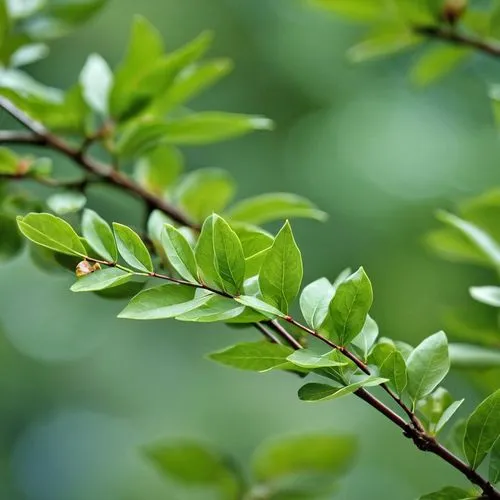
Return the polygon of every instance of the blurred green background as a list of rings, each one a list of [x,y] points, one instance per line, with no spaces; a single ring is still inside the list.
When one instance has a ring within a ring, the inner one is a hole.
[[[344,52],[359,35],[360,28],[315,9],[302,0],[111,0],[106,10],[73,36],[53,43],[50,59],[29,68],[33,76],[47,84],[65,88],[73,83],[89,52],[99,52],[113,65],[121,60],[133,14],[142,14],[159,27],[169,47],[176,48],[207,28],[216,31],[216,42],[211,54],[235,59],[235,73],[192,104],[195,109],[214,109],[264,114],[276,121],[277,129],[219,145],[186,150],[189,167],[214,166],[228,169],[239,183],[239,197],[270,191],[290,191],[306,196],[331,215],[328,222],[294,221],[294,229],[304,257],[306,281],[323,275],[334,278],[343,267],[364,265],[373,282],[375,293],[374,315],[383,334],[414,343],[443,327],[443,312],[448,306],[468,303],[467,285],[488,283],[486,272],[441,262],[425,249],[421,237],[435,225],[433,213],[437,207],[452,208],[455,202],[484,190],[498,181],[498,141],[485,88],[497,76],[491,62],[479,57],[432,88],[412,88],[405,75],[411,55],[354,67],[346,62]],[[140,446],[160,438],[190,437],[209,443],[245,462],[263,439],[280,434],[321,431],[351,432],[360,437],[360,455],[355,469],[344,479],[337,499],[410,499],[449,483],[462,484],[462,478],[438,459],[415,450],[396,428],[354,397],[315,406],[299,402],[295,394],[301,381],[282,373],[258,374],[233,371],[204,360],[203,355],[237,340],[258,338],[256,333],[215,326],[179,324],[173,321],[135,322],[115,319],[123,304],[87,295],[77,297],[68,290],[72,277],[50,276],[35,268],[26,254],[0,267],[0,320],[3,326],[0,349],[0,498],[8,500],[141,500],[210,498],[206,492],[185,491],[161,478],[140,455]],[[109,218],[133,224],[141,220],[141,206],[123,195],[97,188],[90,192],[90,206]],[[463,374],[453,373],[448,384],[454,397],[467,397],[463,416],[481,397]],[[74,168],[59,159],[58,170]]]

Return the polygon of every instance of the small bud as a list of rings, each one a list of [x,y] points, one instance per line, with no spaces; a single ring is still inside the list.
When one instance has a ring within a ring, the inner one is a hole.
[[[95,271],[101,270],[101,266],[97,261],[92,267],[94,272]]]
[[[446,0],[443,5],[441,16],[442,20],[453,26],[458,22],[465,12],[467,8],[467,0]]]
[[[75,273],[78,278],[82,277],[91,273],[95,271],[95,265],[93,265],[86,260],[79,262],[76,267]]]

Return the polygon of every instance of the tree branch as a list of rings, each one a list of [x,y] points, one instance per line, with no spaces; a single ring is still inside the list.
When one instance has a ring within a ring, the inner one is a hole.
[[[468,47],[496,58],[500,57],[500,44],[489,40],[485,40],[472,35],[461,33],[451,26],[414,26],[413,31],[428,38],[440,40],[464,47]]]

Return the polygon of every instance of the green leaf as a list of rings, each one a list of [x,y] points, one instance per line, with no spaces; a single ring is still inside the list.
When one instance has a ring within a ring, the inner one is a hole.
[[[348,362],[341,362],[335,359],[332,359],[331,352],[320,355],[309,349],[300,349],[293,352],[287,359],[292,363],[302,368],[312,369],[336,366],[346,366]]]
[[[488,477],[490,482],[494,485],[500,481],[500,438],[495,441],[495,443],[491,450],[489,468],[489,473]]]
[[[232,68],[232,62],[227,59],[218,59],[189,66],[179,73],[166,92],[157,99],[154,106],[156,112],[165,113],[191,99],[216,82],[228,74]]]
[[[446,424],[451,418],[461,405],[463,403],[464,399],[453,402],[449,405],[445,410],[439,419],[436,425],[435,430],[435,434],[439,433]]]
[[[464,490],[460,488],[452,487],[446,487],[438,491],[421,496],[419,500],[466,500],[472,498],[471,493]]]
[[[332,386],[327,384],[317,383],[309,383],[300,388],[298,394],[300,400],[310,402],[323,401],[335,399],[352,393],[363,387],[369,387],[382,384],[388,381],[388,379],[375,377],[369,377],[361,381],[353,383],[341,388]]]
[[[206,303],[210,298],[211,294],[203,294],[195,296],[196,288],[172,283],[144,290],[134,297],[118,316],[120,318],[143,320],[150,320],[172,318],[181,315]]]
[[[450,364],[447,339],[445,333],[440,331],[423,340],[413,351],[408,358],[407,362],[408,384],[407,390],[414,401],[420,399],[433,391],[445,377],[449,370]]]
[[[103,116],[107,116],[109,112],[108,107],[109,96],[113,83],[113,75],[106,61],[99,54],[91,54],[88,58],[84,66],[80,75],[79,81],[82,87],[83,92],[83,96],[88,105],[96,112]]]
[[[71,287],[71,291],[76,292],[88,292],[101,290],[118,286],[127,282],[133,277],[133,274],[116,268],[109,268],[95,271],[78,279]]]
[[[195,256],[192,248],[182,233],[178,231],[175,227],[169,224],[165,224],[161,239],[165,253],[170,263],[179,274],[183,278],[193,283],[197,283],[197,266]]]
[[[140,16],[136,16],[133,25],[129,45],[126,56],[116,71],[113,87],[110,94],[110,110],[113,117],[120,119],[129,114],[145,99],[151,100],[151,95],[142,96],[140,83],[154,67],[163,54],[163,42],[159,33],[147,20]]]
[[[18,227],[23,235],[30,240],[37,244],[58,252],[70,255],[86,256],[87,252],[80,239],[71,226],[63,220],[51,214],[45,213],[30,213],[25,216],[17,218]]]
[[[275,319],[277,317],[284,317],[285,315],[280,311],[273,306],[256,297],[250,296],[242,295],[234,298],[235,300],[240,303],[263,314],[267,317],[271,319]]]
[[[349,0],[313,0],[313,3],[323,8],[331,10],[336,13],[358,21],[374,21],[382,19],[386,11],[387,4],[382,0],[356,0],[356,2]]]
[[[199,169],[187,175],[182,179],[175,192],[175,199],[180,208],[189,214],[195,221],[200,222],[213,213],[217,213],[222,211],[233,197],[235,189],[235,185],[231,176],[225,170],[210,168]]]
[[[482,287],[470,287],[469,291],[472,297],[476,300],[485,304],[490,305],[496,307],[500,307],[500,287],[490,286],[484,286]]]
[[[357,451],[357,442],[354,437],[346,435],[339,436],[316,434],[314,435],[304,435],[287,437],[273,440],[259,447],[254,456],[252,467],[255,478],[261,483],[274,483],[281,478],[292,477],[296,478],[303,473],[312,475],[325,474],[336,477],[344,474],[353,464]]]
[[[481,370],[487,370],[500,367],[500,350],[493,348],[483,347],[471,344],[461,343],[453,343],[449,345],[449,350],[451,365],[455,368],[459,368]]]
[[[306,286],[303,290],[300,297],[300,307],[305,320],[309,326],[315,330],[319,329],[323,323],[328,313],[330,303],[335,293],[335,289],[328,279],[324,278],[320,278]]]
[[[114,287],[101,290],[95,292],[96,295],[102,298],[112,300],[123,300],[125,299],[130,300],[134,296],[138,294],[144,287],[146,283],[145,281],[138,281],[132,280],[122,284]]]
[[[112,231],[108,223],[95,212],[89,209],[85,209],[83,213],[82,222],[82,234],[90,246],[98,255],[111,262],[116,262],[118,255],[115,239]]]
[[[262,116],[217,112],[201,112],[199,113],[194,113],[185,117],[170,121],[165,123],[162,131],[166,142],[178,145],[200,145],[214,143],[241,136],[256,130],[270,130],[274,127],[272,121]]]
[[[452,214],[445,212],[439,212],[438,218],[442,221],[461,232],[496,268],[500,268],[500,247],[496,241],[490,237],[487,233],[477,226]]]
[[[229,459],[198,443],[189,441],[178,441],[169,443],[159,443],[145,447],[145,454],[162,474],[188,486],[202,486],[206,489],[214,488],[220,491],[220,500],[236,500],[239,496],[239,479],[235,477],[233,470],[228,465]]]
[[[213,215],[208,217],[203,224],[202,229],[195,248],[195,256],[198,267],[198,275],[202,282],[202,283],[218,289],[222,289],[222,285],[215,262],[214,233],[214,226],[215,216]]]
[[[31,44],[28,44],[20,47],[11,55],[10,64],[13,67],[20,67],[28,65],[38,61],[47,57],[49,53],[49,49],[47,45],[42,43],[35,43]]]
[[[365,322],[361,331],[352,341],[352,345],[361,353],[363,359],[366,360],[378,336],[379,332],[378,326],[376,322],[372,319],[370,315],[367,315]]]
[[[230,295],[239,295],[243,285],[245,273],[245,260],[242,247],[237,235],[230,227],[225,220],[214,214],[213,239],[215,259],[215,265],[224,291]]]
[[[6,261],[12,258],[22,250],[24,241],[19,232],[15,219],[0,212],[0,262]]]
[[[352,341],[362,330],[373,301],[373,295],[371,283],[363,268],[361,267],[342,282],[338,286],[334,296],[329,305],[329,311],[323,327],[333,334],[341,345],[346,345]]]
[[[231,223],[231,226],[238,236],[242,245],[245,257],[248,258],[270,248],[272,246],[274,239],[271,234],[258,227],[247,224],[234,222],[236,223]]]
[[[151,150],[139,159],[134,168],[134,174],[135,178],[140,185],[159,196],[163,196],[174,183],[177,179],[184,166],[183,158],[181,153],[177,149],[167,145],[161,145]]]
[[[500,435],[500,389],[497,390],[480,403],[474,411],[469,417],[467,421],[464,439],[464,449],[467,460],[474,471],[482,462]]]
[[[246,308],[233,300],[225,297],[214,295],[207,302],[196,308],[176,317],[177,320],[195,322],[209,323],[210,322],[226,322],[234,319],[241,315]]]
[[[139,270],[146,272],[153,272],[153,266],[151,257],[145,245],[139,236],[130,227],[117,223],[113,223],[113,227],[119,253],[129,265]]]
[[[406,27],[394,30],[390,29],[386,29],[382,32],[374,34],[360,43],[350,48],[347,54],[350,61],[357,63],[382,57],[403,51],[413,47],[422,42],[422,37],[414,33]]]
[[[0,174],[14,175],[18,173],[18,168],[20,159],[14,152],[9,149],[0,146]]]
[[[79,192],[66,191],[68,192],[52,194],[47,200],[47,205],[52,211],[58,215],[66,215],[72,213],[78,212],[83,209],[87,201],[87,199],[85,195]]]
[[[322,221],[326,220],[327,214],[319,209],[308,200],[293,194],[285,193],[268,193],[241,201],[229,209],[226,216],[233,221],[240,221],[255,224],[262,224],[276,220],[298,217],[310,218]]]
[[[399,351],[395,350],[394,349],[379,367],[379,372],[380,376],[389,380],[389,384],[393,387],[397,394],[401,395],[406,387],[407,383],[407,372],[405,360]]]
[[[209,358],[222,364],[236,368],[253,371],[263,372],[278,368],[288,367],[289,365],[287,358],[294,350],[287,346],[279,344],[273,344],[264,340],[259,342],[241,343],[217,352],[209,354]]]
[[[430,49],[421,56],[411,70],[410,77],[413,83],[417,85],[424,86],[433,83],[443,77],[454,69],[466,59],[471,56],[473,52],[469,49],[447,45],[435,47]]]
[[[264,301],[268,302],[284,313],[286,314],[291,303],[295,298],[299,292],[303,274],[303,269],[301,253],[294,239],[291,227],[287,221],[281,229],[275,239],[271,247],[264,258],[259,275],[259,282],[260,288]]]

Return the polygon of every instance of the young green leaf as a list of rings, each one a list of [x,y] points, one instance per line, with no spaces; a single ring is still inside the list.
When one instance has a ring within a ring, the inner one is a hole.
[[[490,305],[496,307],[500,307],[500,287],[490,286],[484,286],[482,287],[470,287],[469,291],[472,297],[476,300],[485,304]]]
[[[337,351],[333,351],[320,355],[309,349],[300,349],[293,352],[287,359],[292,363],[302,368],[312,369],[336,366],[346,366],[347,362],[338,361],[331,356],[331,353]]]
[[[352,393],[363,387],[369,387],[382,384],[388,381],[388,379],[375,377],[369,377],[361,381],[350,384],[344,387],[334,387],[328,384],[316,383],[309,383],[301,387],[298,393],[299,399],[310,402],[323,401],[335,399]]]
[[[328,313],[329,305],[335,293],[335,289],[328,279],[324,278],[320,278],[306,286],[303,290],[300,297],[300,307],[305,320],[310,327],[316,330],[322,325]]]
[[[20,159],[18,155],[17,155],[11,150],[4,147],[0,147],[0,174],[15,175],[18,171],[18,167]]]
[[[492,448],[490,454],[489,472],[488,477],[490,482],[493,484],[500,482],[500,438],[498,438]]]
[[[45,213],[30,213],[25,216],[17,218],[18,226],[22,234],[30,240],[37,244],[58,252],[70,255],[86,256],[87,252],[80,239],[71,226],[65,221],[51,214]]]
[[[365,322],[361,331],[352,341],[354,348],[360,352],[363,360],[366,360],[378,336],[379,332],[378,326],[377,324],[370,315],[367,315]]]
[[[357,441],[353,436],[343,435],[318,435],[304,435],[275,439],[259,447],[254,456],[252,467],[255,478],[260,482],[275,484],[282,478],[291,477],[296,479],[302,474],[310,474],[317,479],[319,475],[327,474],[336,477],[345,473],[352,465],[357,452]]]
[[[234,298],[236,301],[252,309],[261,313],[267,317],[271,319],[275,319],[277,317],[284,317],[285,315],[280,311],[273,306],[256,297],[250,296],[242,295]]]
[[[436,424],[435,429],[435,434],[439,433],[442,429],[455,413],[461,405],[465,399],[461,399],[450,404],[444,411]]]
[[[421,496],[419,500],[470,500],[477,497],[471,495],[475,495],[474,494],[463,489],[449,486],[451,487],[446,487],[438,491]]]
[[[255,130],[268,130],[272,129],[273,125],[272,121],[262,116],[248,115],[218,112],[201,112],[167,122],[164,129],[165,139],[169,144],[184,145],[197,145],[208,144],[225,140],[241,136],[246,134]]]
[[[71,287],[71,291],[76,292],[90,292],[102,290],[118,286],[128,282],[133,276],[133,274],[116,268],[108,268],[93,272],[78,279]]]
[[[58,215],[66,215],[72,213],[78,212],[83,209],[87,201],[86,197],[83,193],[67,191],[67,192],[52,194],[47,200],[47,205],[52,211]]]
[[[109,96],[113,83],[113,75],[106,61],[99,54],[91,54],[88,58],[84,66],[80,75],[79,81],[82,87],[83,96],[88,105],[96,112],[103,116],[108,116],[108,102]]]
[[[297,217],[310,218],[323,221],[327,218],[326,213],[320,210],[308,200],[293,194],[285,193],[267,193],[240,202],[230,208],[227,213],[228,218],[232,221],[240,221],[255,224],[262,224],[278,220]]]
[[[241,315],[246,308],[231,299],[217,295],[213,295],[209,300],[198,307],[176,317],[177,320],[184,321],[207,323],[212,322],[226,322],[234,319]]]
[[[373,301],[373,295],[371,283],[363,268],[359,268],[356,272],[352,274],[341,283],[339,284],[334,296],[329,305],[329,311],[324,323],[323,327],[333,334],[341,345],[346,345],[352,341],[362,330]]]
[[[117,223],[113,223],[113,227],[119,253],[129,265],[139,270],[146,272],[153,272],[153,266],[151,257],[145,245],[139,236],[130,227]]]
[[[174,183],[183,169],[184,165],[182,154],[174,147],[166,145],[160,145],[151,150],[137,161],[134,170],[134,176],[138,183],[150,191],[159,196],[163,196]]]
[[[500,435],[500,389],[497,390],[480,403],[470,416],[467,421],[464,439],[464,449],[467,460],[474,471],[482,462]]]
[[[223,210],[233,197],[235,190],[235,183],[231,176],[224,170],[212,168],[205,168],[196,170],[185,176],[177,187],[174,194],[175,199],[181,208],[187,212],[194,220],[200,222],[213,213],[217,213]]]
[[[422,398],[433,391],[445,377],[449,370],[450,364],[447,339],[445,333],[441,331],[423,340],[413,351],[408,358],[407,362],[408,384],[407,390],[414,401]]]
[[[118,255],[116,243],[114,235],[108,223],[95,212],[89,209],[85,209],[83,213],[82,222],[82,234],[90,246],[98,255],[111,262],[116,262]]]
[[[210,286],[218,289],[222,289],[222,285],[218,271],[215,262],[214,233],[214,228],[215,216],[213,214],[204,221],[200,235],[195,248],[195,256],[199,271],[198,274],[203,283]]]
[[[301,253],[294,239],[290,225],[287,221],[279,232],[274,241],[272,246],[267,253],[262,264],[259,276],[259,282],[260,288],[264,301],[269,302],[282,312],[286,314],[291,303],[295,298],[299,292],[303,274],[303,269]]]
[[[175,227],[169,224],[165,224],[161,237],[162,244],[168,259],[170,263],[179,274],[180,276],[188,281],[195,283],[197,282],[197,266],[195,256],[192,248],[182,233],[178,231]]]
[[[285,368],[294,366],[287,361],[287,358],[294,350],[286,345],[274,344],[264,341],[259,342],[241,343],[217,352],[209,354],[209,358],[222,364],[236,368],[253,371],[263,372],[278,368]]]
[[[195,295],[195,288],[187,286],[174,284],[167,284],[158,287],[150,288],[141,292],[133,298],[118,316],[120,318],[143,320],[152,320],[170,318],[174,318],[200,306],[210,300],[211,294],[207,294]]]
[[[482,370],[487,370],[500,367],[500,350],[492,347],[482,347],[477,345],[462,343],[453,343],[449,345],[449,352],[451,365],[455,368],[460,368]]]
[[[240,295],[243,284],[245,275],[245,260],[242,247],[237,235],[230,227],[225,220],[214,214],[213,233],[213,241],[215,261],[215,265],[223,290],[230,295]]]
[[[399,351],[395,350],[389,354],[389,355],[379,367],[379,372],[380,376],[388,379],[391,386],[393,387],[397,394],[401,395],[403,392],[407,384],[407,372],[405,360]]]
[[[202,487],[206,490],[212,488],[219,490],[219,499],[224,500],[236,500],[240,492],[240,479],[236,477],[234,471],[230,466],[228,458],[198,443],[187,441],[178,441],[170,443],[159,443],[146,447],[145,452],[146,457],[156,466],[160,473],[188,486],[195,486]]]

